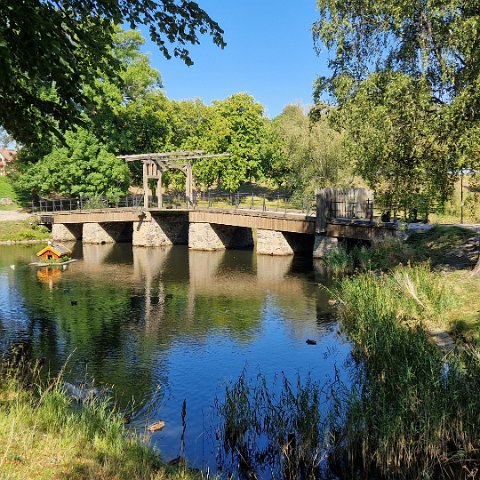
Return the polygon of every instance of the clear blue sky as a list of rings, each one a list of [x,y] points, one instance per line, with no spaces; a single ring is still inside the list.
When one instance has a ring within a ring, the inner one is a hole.
[[[318,16],[314,0],[198,0],[199,5],[224,28],[227,47],[223,50],[213,44],[209,36],[200,37],[200,45],[190,49],[194,65],[187,68],[180,59],[165,60],[151,42],[147,42],[144,51],[149,52],[152,64],[161,72],[166,93],[169,98],[178,100],[198,97],[208,104],[214,99],[222,99],[236,92],[247,92],[264,105],[267,116],[272,117],[278,115],[286,104],[299,103],[307,106],[312,104],[312,83],[318,75],[327,74],[326,55],[317,57],[314,51],[311,31],[312,25]]]

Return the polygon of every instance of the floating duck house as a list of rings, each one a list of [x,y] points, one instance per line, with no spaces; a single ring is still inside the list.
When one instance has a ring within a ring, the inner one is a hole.
[[[43,260],[47,260],[56,261],[65,256],[69,257],[72,255],[72,251],[63,245],[58,243],[50,243],[35,255]]]

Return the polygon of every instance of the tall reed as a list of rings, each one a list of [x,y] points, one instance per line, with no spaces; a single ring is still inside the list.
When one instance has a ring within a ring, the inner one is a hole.
[[[343,325],[357,348],[363,366],[358,369],[352,391],[338,400],[338,408],[342,413],[331,425],[337,433],[331,459],[348,477],[358,474],[365,479],[375,475],[383,478],[459,478],[475,466],[479,458],[480,398],[472,393],[480,386],[480,364],[478,353],[470,349],[455,353],[445,358],[440,350],[430,340],[422,324],[430,317],[442,314],[455,301],[442,286],[438,276],[430,272],[427,265],[415,267],[403,267],[388,275],[365,274],[342,280],[338,293],[341,304],[340,314]]]
[[[345,479],[440,479],[475,478],[480,460],[480,353],[472,348],[455,351],[446,356],[430,339],[425,327],[429,321],[454,308],[456,300],[443,284],[441,275],[430,272],[428,263],[414,267],[399,267],[389,274],[366,273],[341,280],[337,292],[340,322],[354,345],[351,385],[342,385],[337,381],[321,386],[311,380],[293,385],[285,380],[281,385],[268,386],[262,377],[251,383],[243,374],[238,381],[227,388],[224,402],[219,402],[220,422],[218,433],[224,451],[230,455],[229,469],[253,479],[258,471],[272,470],[272,477],[291,479],[318,478],[323,474],[336,474]]]
[[[317,383],[308,378],[303,384],[298,378],[294,385],[284,376],[277,379],[273,384],[269,384],[261,374],[253,381],[244,371],[237,381],[226,387],[225,400],[217,400],[217,408],[219,415],[219,424],[217,428],[217,436],[220,440],[219,460],[222,467],[235,476],[253,478],[266,473],[276,478],[294,479],[299,478],[315,478],[319,472],[324,452],[325,418],[321,414],[326,395]]]
[[[68,395],[61,376],[43,381],[38,366],[25,361],[23,355],[17,352],[6,361],[0,363],[0,479],[20,479],[69,478],[80,480],[99,478],[106,480],[159,480],[191,478],[186,469],[174,470],[171,474],[161,463],[159,453],[149,446],[147,437],[143,437],[125,427],[122,415],[116,413],[108,398],[93,398],[80,404]]]

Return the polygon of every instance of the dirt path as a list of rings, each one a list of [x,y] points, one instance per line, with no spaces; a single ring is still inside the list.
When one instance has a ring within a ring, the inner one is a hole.
[[[0,222],[5,221],[18,221],[25,220],[31,217],[32,216],[31,214],[18,211],[6,211],[0,210]]]

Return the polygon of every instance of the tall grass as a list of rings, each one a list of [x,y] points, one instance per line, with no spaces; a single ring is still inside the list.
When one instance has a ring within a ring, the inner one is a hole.
[[[33,479],[68,478],[77,480],[90,479],[118,480],[123,479],[153,480],[185,478],[191,478],[186,470],[169,470],[161,464],[158,452],[149,446],[147,437],[138,435],[125,427],[123,417],[115,411],[107,398],[92,399],[80,405],[68,395],[60,376],[47,382],[42,381],[38,368],[20,361],[14,357],[13,362],[3,363],[0,369],[0,479]]]
[[[219,424],[217,430],[217,436],[220,440],[219,462],[222,469],[237,477],[255,478],[268,473],[268,477],[290,479],[301,478],[315,478],[319,473],[325,451],[324,445],[326,420],[322,415],[322,404],[326,397],[325,391],[315,382],[309,379],[303,385],[299,380],[293,385],[283,376],[270,386],[261,374],[253,382],[244,371],[237,381],[226,387],[225,397],[222,401],[217,400],[217,410],[219,414]]]
[[[338,433],[330,459],[347,476],[352,477],[355,472],[365,478],[371,477],[412,479],[421,478],[466,478],[469,469],[475,468],[479,458],[480,399],[473,393],[480,385],[480,363],[478,353],[471,349],[451,354],[447,359],[430,340],[422,325],[432,316],[441,315],[453,305],[454,299],[443,287],[439,277],[429,271],[427,266],[399,268],[391,276],[366,274],[343,280],[338,293],[342,305],[340,314],[343,325],[357,348],[362,363],[350,393],[339,400],[338,408],[342,412],[331,428]]]
[[[230,455],[230,469],[254,479],[260,465],[263,472],[270,466],[273,478],[297,479],[318,478],[323,474],[333,474],[346,479],[440,479],[475,478],[480,460],[480,353],[472,347],[452,352],[447,356],[431,341],[425,327],[431,320],[455,307],[455,297],[444,286],[442,276],[431,272],[428,264],[412,267],[399,267],[390,274],[365,273],[341,280],[337,291],[340,321],[354,346],[351,385],[342,385],[337,381],[321,386],[310,380],[293,386],[285,380],[281,386],[267,386],[263,378],[250,384],[244,375],[226,389],[225,400],[218,403],[221,421],[218,433],[224,452]]]

